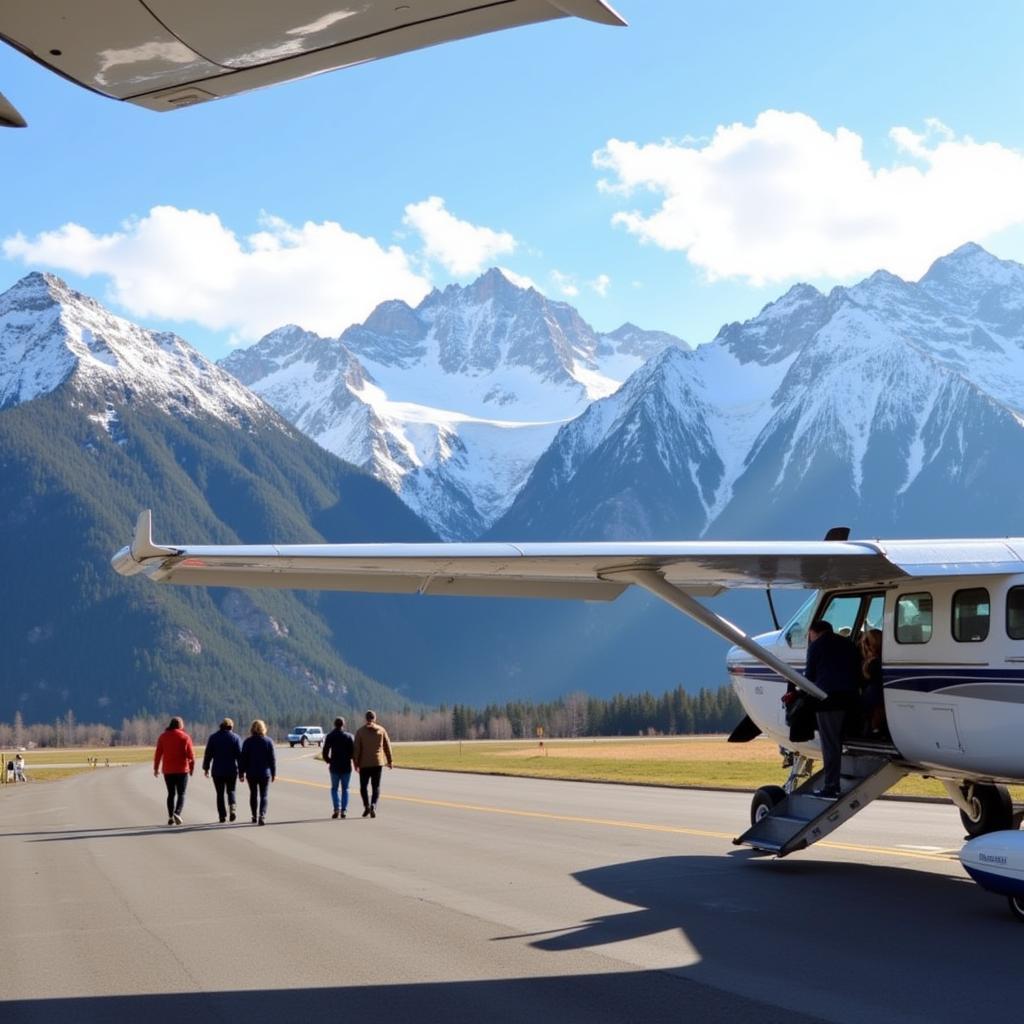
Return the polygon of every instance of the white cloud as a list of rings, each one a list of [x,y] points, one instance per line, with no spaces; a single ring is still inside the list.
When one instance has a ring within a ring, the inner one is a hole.
[[[589,287],[598,295],[603,298],[607,296],[608,291],[611,284],[611,278],[606,274],[601,273],[593,280],[588,282]]]
[[[599,182],[600,190],[625,197],[644,190],[660,200],[654,211],[620,210],[612,219],[642,240],[681,253],[713,279],[739,276],[756,285],[798,277],[850,278],[883,267],[908,278],[918,278],[935,258],[970,240],[979,242],[1008,227],[1024,223],[1024,154],[1000,145],[957,136],[941,122],[930,118],[923,133],[897,126],[888,133],[897,155],[892,165],[874,167],[863,155],[861,136],[841,127],[831,134],[806,114],[767,110],[750,126],[738,123],[719,127],[705,145],[669,141],[644,145],[613,139],[593,156],[595,166],[612,172],[613,178]]]
[[[400,298],[414,304],[429,292],[429,281],[412,271],[407,255],[399,246],[382,247],[375,239],[347,231],[335,221],[307,222],[298,228],[274,216],[262,215],[259,231],[242,240],[214,214],[160,205],[111,234],[99,235],[73,222],[30,239],[19,233],[2,241],[4,255],[28,264],[111,278],[111,298],[133,316],[195,322],[210,329],[230,331],[236,338],[250,340],[291,321],[324,335],[335,335],[352,323],[363,320],[380,300]]]
[[[432,195],[424,201],[406,206],[403,222],[422,236],[426,258],[437,261],[456,277],[464,277],[478,274],[498,256],[513,252],[518,244],[509,232],[499,232],[461,220],[448,211],[442,198]]]
[[[579,295],[579,288],[574,279],[571,275],[565,274],[554,268],[550,274],[551,278],[554,282],[557,289],[562,296],[572,298]]]

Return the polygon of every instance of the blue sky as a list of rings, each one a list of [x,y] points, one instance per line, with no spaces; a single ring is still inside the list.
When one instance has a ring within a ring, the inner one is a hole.
[[[396,293],[413,301],[427,287],[471,280],[479,267],[498,263],[573,304],[600,330],[628,320],[703,343],[725,322],[750,316],[799,278],[826,287],[863,276],[878,266],[914,277],[934,258],[972,237],[1002,257],[1024,259],[1024,70],[1018,55],[1024,12],[1019,3],[991,3],[971,9],[954,2],[730,4],[618,0],[630,28],[614,29],[570,19],[468,40],[173,113],[159,114],[100,98],[59,79],[7,47],[0,48],[0,88],[30,121],[28,130],[0,132],[5,203],[0,210],[0,290],[32,268],[49,268],[146,325],[172,327],[215,357],[287,319],[336,335],[372,302]]]

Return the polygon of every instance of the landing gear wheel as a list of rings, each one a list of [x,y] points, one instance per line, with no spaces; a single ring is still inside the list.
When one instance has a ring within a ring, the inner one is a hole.
[[[787,797],[785,791],[781,786],[771,785],[759,788],[755,793],[752,800],[750,812],[751,825],[756,824],[769,814],[779,804]]]
[[[971,837],[1013,828],[1013,806],[1009,792],[1005,786],[992,784],[976,784],[965,786],[964,795],[973,811],[969,814],[961,809],[960,815],[963,826]]]
[[[1024,922],[1024,897],[1018,896],[1009,896],[1008,901],[1011,912],[1018,921]]]

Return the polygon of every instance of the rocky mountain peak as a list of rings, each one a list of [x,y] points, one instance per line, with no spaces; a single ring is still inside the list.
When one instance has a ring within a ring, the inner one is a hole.
[[[30,273],[0,296],[0,408],[21,404],[49,393],[68,382],[78,391],[105,402],[116,396],[121,402],[148,403],[189,416],[201,412],[236,421],[241,415],[270,415],[270,410],[234,378],[212,364],[184,340],[171,333],[148,330],[110,312],[96,300],[76,291],[60,278],[48,273]]]

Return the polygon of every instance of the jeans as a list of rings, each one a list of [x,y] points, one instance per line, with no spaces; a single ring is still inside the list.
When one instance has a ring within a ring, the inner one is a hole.
[[[268,791],[271,780],[267,775],[256,779],[247,776],[250,796],[249,802],[252,816],[262,818],[266,816],[268,804]]]
[[[823,789],[838,792],[840,788],[842,757],[842,741],[843,727],[847,712],[843,710],[817,712],[817,723],[823,763]]]
[[[349,790],[351,775],[351,771],[337,772],[332,769],[330,771],[332,804],[335,811],[346,811],[349,800]],[[339,783],[341,788],[340,799],[338,794]]]
[[[372,802],[373,806],[378,802],[382,770],[382,765],[360,767],[360,793],[364,807],[368,807],[372,804],[367,792],[368,786],[372,781]]]
[[[167,809],[169,818],[176,814],[180,815],[184,807],[186,789],[189,777],[187,773],[169,773],[164,775],[164,779],[167,791]]]
[[[220,819],[224,820],[227,816],[227,809],[225,803],[225,795],[227,798],[227,803],[233,812],[236,804],[236,785],[237,775],[221,776],[216,774],[212,776],[216,794],[217,808]]]

